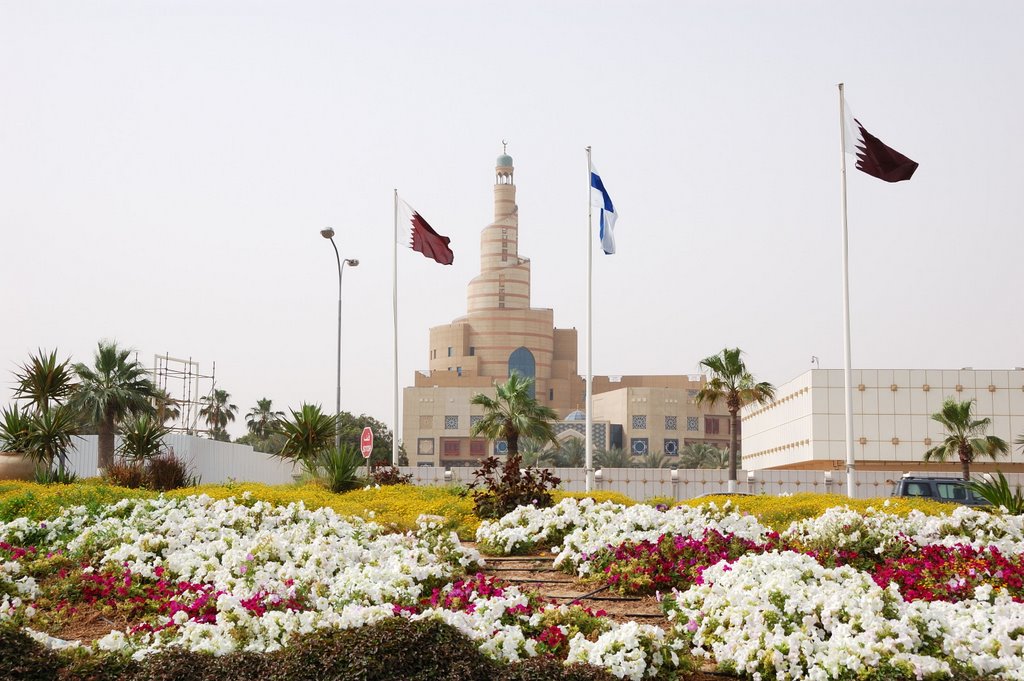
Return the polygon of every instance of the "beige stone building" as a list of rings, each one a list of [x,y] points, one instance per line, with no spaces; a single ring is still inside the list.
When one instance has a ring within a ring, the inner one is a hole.
[[[512,157],[503,154],[496,159],[493,222],[481,231],[479,274],[468,283],[466,315],[430,330],[428,370],[416,372],[415,385],[404,389],[403,441],[412,465],[437,466],[475,465],[483,456],[504,452],[504,444],[471,437],[471,428],[482,411],[470,404],[472,396],[483,391],[493,395],[493,384],[505,381],[513,370],[534,379],[535,397],[565,419],[554,426],[560,439],[584,436],[585,383],[578,370],[578,335],[576,329],[555,328],[553,309],[531,307],[530,260],[519,253],[519,227]],[[656,451],[674,458],[687,442],[708,442],[727,448],[730,422],[724,412],[712,414],[698,410],[692,401],[703,380],[700,376],[594,376],[593,438],[595,449],[621,447],[637,456]]]

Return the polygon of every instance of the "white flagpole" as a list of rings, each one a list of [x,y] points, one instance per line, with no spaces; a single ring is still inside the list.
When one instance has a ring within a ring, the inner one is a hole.
[[[397,250],[398,228],[398,198],[397,187],[394,191],[394,231],[392,243],[393,249],[393,355],[394,362],[393,367],[393,419],[392,466],[398,466],[399,460],[399,380],[398,357],[398,304],[397,281]]]
[[[585,488],[587,492],[593,491],[595,484],[593,462],[592,415],[592,282],[593,240],[591,188],[592,177],[591,160],[591,146],[586,146],[588,168],[587,187],[588,223],[587,304],[586,379],[585,388],[586,392],[585,421],[585,473],[586,477]]]
[[[851,338],[850,321],[848,241],[847,190],[846,153],[846,137],[844,84],[838,84],[840,103],[841,156],[841,196],[843,241],[842,250],[843,293],[844,351],[844,384],[846,435],[846,482],[848,497],[853,498],[855,490],[855,463],[853,443],[852,384]]]

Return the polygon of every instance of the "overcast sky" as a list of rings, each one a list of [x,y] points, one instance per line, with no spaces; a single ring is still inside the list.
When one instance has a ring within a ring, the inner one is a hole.
[[[344,274],[344,409],[392,421],[391,245],[393,187],[453,243],[455,265],[444,268],[409,250],[399,250],[400,384],[428,365],[428,328],[464,315],[466,285],[479,269],[479,233],[492,219],[494,164],[504,138],[516,165],[521,255],[532,259],[533,306],[554,309],[555,324],[580,329],[580,370],[584,371],[588,144],[619,211],[617,256],[595,255],[594,370],[598,375],[695,373],[700,358],[739,345],[757,377],[780,385],[809,368],[812,354],[824,368],[843,366],[838,82],[845,81],[848,102],[869,131],[921,164],[912,181],[890,185],[850,169],[849,196],[853,365],[868,368],[1005,368],[1023,365],[1022,98],[1024,2],[618,2],[155,2],[0,2],[0,405],[10,398],[10,370],[40,347],[87,362],[101,337],[134,347],[148,366],[156,353],[198,360],[241,409],[231,434],[244,433],[244,413],[264,396],[281,409],[308,401],[334,405],[337,280],[334,252],[318,231],[331,224],[343,256],[362,263]]]

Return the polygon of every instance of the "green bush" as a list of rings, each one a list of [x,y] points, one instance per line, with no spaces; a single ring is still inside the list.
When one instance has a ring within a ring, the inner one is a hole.
[[[59,676],[60,662],[56,655],[13,626],[5,625],[0,628],[0,679],[7,681],[51,681]]]

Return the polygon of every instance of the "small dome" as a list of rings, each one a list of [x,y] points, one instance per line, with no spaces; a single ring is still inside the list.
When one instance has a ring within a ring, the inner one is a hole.
[[[564,421],[586,421],[586,416],[584,412],[580,410],[574,410],[565,417]]]
[[[499,167],[513,167],[513,161],[512,157],[506,154],[502,154],[497,158],[496,165]]]

